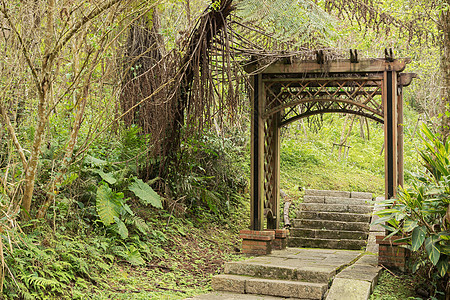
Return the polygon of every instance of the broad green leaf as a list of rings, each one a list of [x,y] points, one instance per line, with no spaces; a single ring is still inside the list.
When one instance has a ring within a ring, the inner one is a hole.
[[[449,257],[445,255],[442,255],[436,265],[437,270],[440,277],[444,277],[449,270]]]
[[[397,234],[400,230],[400,228],[399,228],[397,229],[396,229],[391,232],[389,232],[391,233],[384,238],[387,239]]]
[[[426,264],[426,260],[420,260],[416,262],[415,262],[412,267],[412,273],[414,273],[419,269]]]
[[[145,262],[141,256],[141,255],[138,249],[137,250],[134,246],[130,246],[130,250],[129,248],[128,251],[125,255],[128,262],[133,265],[141,265],[145,263]]]
[[[426,233],[426,228],[424,227],[425,226],[415,227],[412,233],[412,242],[411,240],[412,245],[411,249],[412,251],[416,251],[420,248],[423,243],[425,239]]]
[[[384,224],[385,222],[390,220],[392,218],[390,214],[389,216],[386,216],[379,218],[370,224],[372,225],[372,226],[380,224]]]
[[[409,220],[405,220],[403,227],[403,230],[406,232],[410,232],[415,229],[418,225],[418,222],[415,220],[411,220],[407,219]]]
[[[85,160],[86,163],[89,163],[94,166],[101,166],[106,164],[107,162],[107,161],[96,158],[90,155],[86,155]]]
[[[96,197],[96,209],[101,221],[105,225],[109,225],[114,223],[114,217],[119,217],[119,211],[120,207],[115,199],[115,193],[106,185],[102,185],[98,187]]]
[[[428,256],[433,265],[436,265],[439,260],[440,254],[440,246],[438,242],[439,240],[438,236],[434,235],[432,235],[425,240],[425,248],[428,254]]]
[[[439,233],[439,237],[443,240],[450,240],[450,232],[446,231],[448,232],[443,232]]]
[[[117,225],[119,235],[120,235],[122,239],[126,239],[128,236],[128,230],[124,222],[121,221],[118,217],[114,217],[114,219]]]
[[[129,186],[129,190],[133,192],[139,199],[143,201],[143,203],[147,205],[149,204],[157,208],[162,208],[161,198],[148,184],[144,183],[141,179],[137,179],[136,181]]]
[[[449,246],[447,242],[446,244],[441,244],[440,247],[441,254],[444,254],[450,256],[450,244]]]
[[[113,173],[106,173],[101,170],[97,170],[96,173],[99,174],[102,179],[108,183],[112,185],[116,183],[117,181],[117,179],[111,174]]]
[[[376,213],[377,215],[391,213],[400,213],[402,212],[398,209],[394,208],[388,208],[390,209],[386,209],[379,211]]]
[[[405,237],[394,240],[394,242],[399,243],[403,243],[407,242],[406,243],[410,241],[411,240],[411,236],[406,236],[408,237]],[[409,248],[410,247],[406,247],[409,245],[400,245],[400,247],[402,246],[406,246],[405,248]]]

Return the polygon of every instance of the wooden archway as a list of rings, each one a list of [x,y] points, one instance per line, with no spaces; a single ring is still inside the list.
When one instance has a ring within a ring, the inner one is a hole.
[[[395,59],[388,57],[382,59],[348,60],[318,61],[291,61],[281,60],[267,66],[263,71],[256,73],[259,67],[255,62],[246,67],[246,71],[252,74],[251,82],[252,86],[251,145],[251,230],[263,230],[265,217],[267,217],[267,229],[279,229],[280,138],[280,127],[299,119],[317,114],[337,112],[361,115],[384,124],[385,142],[385,194],[387,199],[395,196],[399,185],[403,185],[403,113],[402,88],[410,84],[415,75],[411,73],[402,73],[409,59]]]

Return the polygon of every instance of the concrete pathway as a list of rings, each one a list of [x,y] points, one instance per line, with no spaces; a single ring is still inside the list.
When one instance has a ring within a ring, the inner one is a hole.
[[[325,299],[330,300],[352,300],[367,299],[376,283],[380,269],[377,265],[377,256],[368,252],[347,250],[319,249],[290,248],[279,251],[273,251],[272,255],[258,257],[247,260],[236,262],[228,262],[225,268],[237,272],[246,273],[258,272],[261,276],[261,266],[266,269],[270,268],[275,276],[279,275],[278,272],[282,270],[283,276],[294,276],[299,280],[319,280],[326,274],[334,279],[330,289]],[[237,293],[227,292],[213,292],[211,293],[197,296],[193,298],[187,298],[194,300],[257,300],[255,299],[266,300],[297,299],[299,298],[288,298]],[[300,278],[303,274],[318,278]]]

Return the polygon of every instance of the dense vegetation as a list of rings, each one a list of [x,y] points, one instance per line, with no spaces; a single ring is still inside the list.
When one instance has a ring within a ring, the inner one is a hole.
[[[59,1],[52,0],[18,1],[0,0],[0,213],[0,294],[7,299],[63,298],[125,299],[182,298],[209,290],[209,277],[220,271],[224,260],[239,259],[238,231],[249,226],[249,118],[248,85],[241,65],[252,57],[269,62],[287,54],[309,59],[316,49],[325,49],[330,57],[345,57],[349,48],[357,48],[361,56],[381,56],[385,47],[394,47],[397,56],[408,56],[413,59],[407,70],[421,76],[405,92],[405,152],[406,188],[394,206],[382,214],[392,232],[402,232],[416,258],[413,268],[420,276],[416,278],[385,275],[374,297],[384,294],[390,284],[404,283],[406,287],[402,297],[417,297],[416,286],[439,299],[448,287],[449,226],[449,177],[450,162],[448,112],[450,80],[448,0],[423,1],[393,0],[383,2],[350,0],[311,1],[307,0],[261,2],[252,0],[184,1],[93,0]],[[301,201],[303,188],[336,189],[371,192],[382,196],[384,188],[383,126],[352,115],[326,115],[302,120],[282,129],[281,187],[295,204]],[[347,153],[335,143],[351,146]],[[430,281],[434,285],[422,287],[421,281]]]

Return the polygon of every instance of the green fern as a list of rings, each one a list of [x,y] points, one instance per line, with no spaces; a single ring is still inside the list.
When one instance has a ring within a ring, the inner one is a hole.
[[[130,219],[132,220],[132,224],[135,226],[137,230],[143,234],[149,234],[147,233],[151,230],[150,229],[146,222],[141,218],[137,216],[134,216]]]
[[[123,240],[124,239],[128,238],[128,230],[124,222],[118,218],[116,217],[114,217],[114,220],[117,226],[117,232],[120,236]]]
[[[109,225],[114,223],[114,217],[118,218],[119,216],[122,204],[123,193],[117,193],[113,192],[111,188],[105,184],[98,187],[97,191],[96,200],[96,208],[98,215],[100,219],[104,225]]]
[[[257,24],[259,28],[264,28],[271,37],[281,42],[287,42],[299,45],[303,45],[306,42],[311,42],[312,37],[316,42],[318,41],[323,44],[328,42],[335,34],[333,27],[334,21],[327,13],[312,1],[304,0],[242,0],[237,3],[238,16],[246,22]]]

